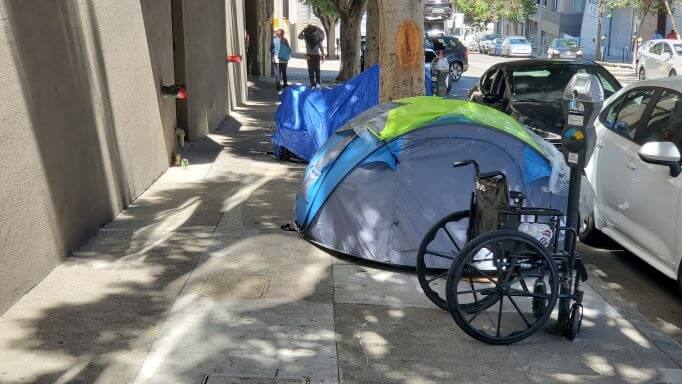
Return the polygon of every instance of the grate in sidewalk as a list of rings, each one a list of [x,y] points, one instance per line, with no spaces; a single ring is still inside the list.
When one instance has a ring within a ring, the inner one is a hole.
[[[222,273],[211,275],[202,288],[200,292],[201,297],[220,299],[259,299],[264,297],[267,291],[270,282],[268,278],[263,276],[226,274]]]
[[[307,378],[294,379],[272,378],[261,378],[239,377],[233,377],[214,375],[207,375],[202,384],[309,384],[310,380]]]

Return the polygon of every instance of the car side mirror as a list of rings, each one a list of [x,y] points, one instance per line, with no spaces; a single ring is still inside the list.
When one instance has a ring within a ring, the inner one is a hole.
[[[668,166],[670,169],[670,174],[673,178],[679,176],[682,172],[682,168],[680,164],[681,156],[679,150],[675,144],[671,142],[650,142],[643,145],[638,152],[639,157],[645,162],[653,164]]]
[[[672,59],[670,58],[672,57],[670,52],[663,52],[662,55],[662,59],[665,61]]]

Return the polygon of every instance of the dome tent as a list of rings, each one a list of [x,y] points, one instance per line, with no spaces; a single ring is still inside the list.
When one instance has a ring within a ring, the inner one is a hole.
[[[378,105],[358,115],[331,136],[310,161],[297,194],[295,205],[295,224],[304,237],[324,247],[354,256],[390,264],[414,266],[418,247],[423,236],[434,223],[451,212],[468,209],[473,185],[473,167],[453,168],[453,161],[476,159],[483,172],[501,169],[506,175],[511,189],[526,193],[528,206],[565,208],[565,192],[559,187],[555,188],[558,172],[565,172],[563,161],[557,150],[534,136],[511,117],[488,107],[464,101],[420,96]],[[466,229],[461,227],[457,236],[464,236]]]

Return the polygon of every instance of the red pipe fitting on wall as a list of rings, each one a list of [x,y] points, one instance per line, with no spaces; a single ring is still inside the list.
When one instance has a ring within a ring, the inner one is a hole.
[[[161,86],[161,91],[163,99],[176,99],[183,100],[187,99],[187,91],[184,85],[180,84],[178,85]]]
[[[227,62],[234,63],[241,63],[242,59],[242,56],[239,54],[234,54],[232,55],[227,55],[226,60]]]

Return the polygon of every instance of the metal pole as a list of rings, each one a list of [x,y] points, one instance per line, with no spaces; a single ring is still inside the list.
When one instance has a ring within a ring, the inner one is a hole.
[[[541,41],[542,35],[541,37],[542,25],[542,10],[543,12],[542,1],[544,0],[540,0],[540,2],[538,5],[538,13],[537,32],[536,30],[537,36],[537,45],[536,43],[537,49],[536,56],[539,57],[541,56]]]

